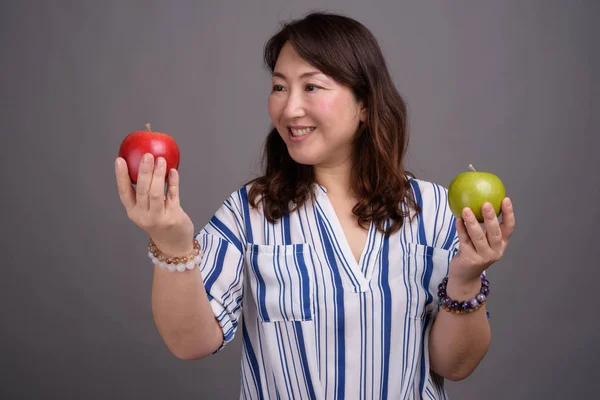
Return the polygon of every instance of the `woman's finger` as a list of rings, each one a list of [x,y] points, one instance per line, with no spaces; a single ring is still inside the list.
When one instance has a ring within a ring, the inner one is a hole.
[[[490,252],[490,247],[488,243],[486,235],[484,231],[473,213],[470,208],[466,207],[463,210],[462,214],[465,225],[470,238],[470,240],[477,251],[480,255],[485,256]]]
[[[512,201],[508,197],[503,200],[502,207],[502,223],[500,224],[500,228],[502,232],[503,239],[506,241],[511,237],[514,231],[515,225],[515,219],[514,210],[512,205]]]
[[[164,192],[165,180],[166,162],[163,157],[157,157],[153,172],[149,195],[149,199],[150,203],[149,208],[153,214],[159,214],[164,213],[165,207],[165,197]]]
[[[139,165],[138,173],[136,191],[136,198],[137,204],[140,209],[145,211],[149,209],[149,196],[150,188],[154,166],[154,158],[152,154],[148,153],[144,155]]]
[[[115,172],[119,196],[121,201],[125,207],[127,211],[128,211],[134,207],[136,203],[135,196],[135,191],[131,183],[126,162],[123,158],[119,157],[115,161]]]
[[[173,168],[169,171],[168,181],[167,198],[167,202],[166,207],[167,209],[180,207],[179,190],[179,175],[177,170]]]
[[[500,227],[494,208],[492,204],[486,201],[482,208],[482,213],[484,217],[484,222],[486,229],[486,234],[489,245],[493,250],[497,252],[502,250],[502,233]]]
[[[463,249],[466,247],[473,247],[473,245],[471,241],[468,233],[465,226],[464,222],[462,218],[460,218],[456,220],[456,222],[457,234],[459,238],[460,248]]]

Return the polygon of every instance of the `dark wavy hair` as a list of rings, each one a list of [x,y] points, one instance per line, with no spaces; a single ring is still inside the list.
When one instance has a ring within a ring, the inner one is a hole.
[[[404,169],[403,161],[408,143],[406,103],[395,87],[376,39],[368,29],[356,20],[340,15],[316,12],[297,20],[283,23],[279,32],[269,39],[264,48],[264,62],[272,74],[278,57],[285,43],[289,42],[301,58],[336,81],[351,88],[357,101],[361,101],[368,110],[365,122],[361,124],[355,136],[353,147],[352,189],[359,199],[353,210],[361,226],[366,228],[372,220],[381,232],[391,234],[399,230],[411,209],[418,213],[422,212],[415,201],[410,188],[409,177],[415,176]],[[251,207],[257,207],[258,199],[262,201],[264,215],[272,224],[310,199],[314,199],[314,175],[312,166],[299,164],[292,159],[283,140],[272,124],[266,140],[263,156],[263,175],[253,180],[248,196]],[[387,218],[391,220],[391,226],[385,228]]]

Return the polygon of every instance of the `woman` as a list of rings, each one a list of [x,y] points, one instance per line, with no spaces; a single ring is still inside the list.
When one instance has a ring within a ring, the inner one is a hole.
[[[179,205],[179,177],[176,170],[169,171],[167,194],[164,198],[165,162],[148,155],[141,164],[136,190],[131,186],[124,159],[116,159],[116,173],[120,196],[131,220],[148,233],[151,239],[149,255],[155,264],[152,305],[158,330],[172,352],[181,359],[199,359],[220,350],[232,339],[240,326],[243,339],[241,398],[372,399],[445,398],[443,379],[459,380],[469,376],[484,356],[491,340],[485,305],[489,283],[481,274],[501,257],[515,225],[510,199],[504,199],[502,225],[488,203],[484,205],[485,231],[468,208],[457,221],[447,206],[447,190],[438,185],[413,178],[402,166],[407,140],[406,105],[394,86],[378,44],[369,30],[355,20],[338,15],[315,13],[285,25],[265,46],[265,61],[272,74],[272,90],[267,104],[273,127],[266,140],[264,174],[231,195],[206,226],[194,236],[193,223]]]

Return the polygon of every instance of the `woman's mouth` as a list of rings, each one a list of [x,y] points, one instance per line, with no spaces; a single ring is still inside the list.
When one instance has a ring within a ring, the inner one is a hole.
[[[317,127],[296,128],[288,127],[288,131],[290,139],[290,140],[295,141],[299,141],[304,139],[309,136],[309,134],[313,132],[316,128]]]

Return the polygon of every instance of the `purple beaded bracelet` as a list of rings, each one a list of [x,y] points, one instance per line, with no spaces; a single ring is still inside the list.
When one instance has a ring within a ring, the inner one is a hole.
[[[489,281],[486,279],[484,274],[481,274],[481,288],[479,293],[473,298],[467,301],[460,302],[456,300],[452,300],[447,294],[447,287],[448,277],[445,277],[442,282],[438,287],[438,296],[439,298],[438,305],[446,311],[456,314],[464,314],[473,312],[479,309],[487,300],[489,293]]]

